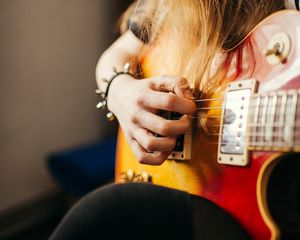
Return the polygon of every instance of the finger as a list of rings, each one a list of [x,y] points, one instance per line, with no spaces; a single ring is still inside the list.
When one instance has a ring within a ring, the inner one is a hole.
[[[181,97],[187,98],[191,100],[194,99],[191,88],[190,87],[188,82],[186,78],[180,77],[160,76],[155,77],[151,78],[151,86],[153,90],[164,92],[173,92],[177,95]]]
[[[158,151],[162,152],[171,151],[175,148],[176,142],[176,137],[156,137],[151,133],[145,129],[139,128],[134,131],[134,137],[141,146],[148,151],[153,152]]]
[[[192,101],[188,99],[181,97],[171,93],[167,93],[155,91],[151,90],[151,91],[146,92],[140,102],[141,105],[154,109],[166,110],[169,111],[178,112],[182,114],[189,114],[187,115],[194,113],[196,110],[196,104]]]
[[[142,111],[138,114],[132,119],[134,123],[140,126],[141,127],[163,136],[173,136],[180,135],[186,132],[190,127],[190,121],[189,117],[185,115],[183,116],[178,120],[168,120],[150,112],[144,111]]]
[[[142,164],[155,165],[161,165],[168,157],[171,153],[171,151],[165,152],[156,152],[150,153],[145,150],[137,141],[133,139],[131,142],[132,149],[138,162]]]

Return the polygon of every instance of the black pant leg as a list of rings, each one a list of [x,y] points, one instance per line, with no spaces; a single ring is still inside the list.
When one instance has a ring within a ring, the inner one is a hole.
[[[184,192],[171,189],[150,184],[136,183],[128,183],[130,184],[110,185],[100,188],[81,199],[68,213],[53,234],[50,240],[103,239],[145,239],[164,240],[169,239],[173,240],[182,239],[186,240],[199,239],[203,240],[220,239],[249,239],[246,233],[236,221],[228,214],[210,201],[197,196],[193,196]]]
[[[179,239],[193,239],[193,227],[190,206],[190,196],[186,193],[180,191],[176,191],[150,184],[130,183],[131,184],[109,185],[99,189],[89,194],[79,201],[69,212],[52,235],[51,240],[96,239],[149,239],[162,240],[170,239],[174,240]]]

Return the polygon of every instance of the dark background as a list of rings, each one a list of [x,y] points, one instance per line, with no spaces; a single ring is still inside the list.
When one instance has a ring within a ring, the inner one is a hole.
[[[45,163],[48,154],[101,140],[114,135],[116,131],[116,124],[112,125],[106,121],[103,113],[96,110],[95,106],[98,99],[94,92],[96,87],[95,78],[95,66],[100,55],[113,41],[118,35],[117,21],[121,13],[131,1],[124,0],[0,0],[0,158],[0,239],[9,236],[4,226],[12,227],[16,219],[21,218],[24,224],[31,221],[29,216],[34,215],[29,212],[26,218],[19,216],[19,209],[25,209],[30,206],[31,211],[40,212],[38,206],[39,199],[51,199],[59,205],[61,200],[56,196],[61,190],[50,175]],[[31,239],[25,236],[19,235],[24,239]]]

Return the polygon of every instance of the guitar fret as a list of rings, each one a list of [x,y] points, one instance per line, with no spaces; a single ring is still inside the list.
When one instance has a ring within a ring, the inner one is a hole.
[[[262,126],[260,128],[260,132],[264,133],[262,137],[260,137],[260,141],[265,142],[266,142],[266,128],[265,124],[266,126],[267,113],[267,109],[269,97],[266,95],[263,100],[262,103],[263,101],[262,107],[261,120]]]
[[[297,133],[300,133],[300,107],[298,107],[299,105],[300,98],[298,97],[297,101],[296,114],[295,119],[294,134],[295,144],[294,144],[296,148],[299,147],[300,147],[300,138],[298,137],[300,134]]]
[[[279,144],[280,145],[281,140],[280,127],[279,118],[280,120],[280,110],[281,106],[282,96],[281,94],[277,94],[276,97],[276,102],[274,108],[274,113],[273,130],[273,146],[277,146],[277,148]]]
[[[260,102],[260,96],[255,95],[255,105],[253,100],[250,105],[252,110],[254,108],[255,108],[254,113],[250,112],[250,122],[253,123],[257,123],[258,119],[258,115]],[[253,126],[249,132],[251,133],[250,141],[251,145],[254,145],[256,141],[256,138],[254,137],[256,132],[256,126]],[[253,115],[253,119],[252,117]]]
[[[282,99],[280,111],[279,117],[280,133],[281,136],[280,137],[281,142],[280,146],[283,146],[284,143],[283,138],[283,132],[281,130],[283,129],[284,125],[285,118],[285,114],[284,114],[286,106],[287,100],[287,96],[284,92],[282,95]]]
[[[266,143],[270,146],[274,145],[273,144],[274,138],[273,140],[274,127],[275,115],[277,99],[277,97],[274,93],[274,95],[271,95],[269,101],[270,104],[268,106],[267,123],[266,129],[267,129],[266,133],[267,137],[266,137],[268,142]]]
[[[284,140],[289,147],[293,147],[294,143],[293,138],[294,132],[293,134],[294,129],[295,115],[297,99],[297,94],[293,93],[295,94],[289,94],[287,97],[287,103],[286,112],[285,110],[286,115],[285,119],[286,119],[284,126],[285,126],[284,129],[283,136],[284,134]]]
[[[257,105],[258,109],[258,112],[257,121],[256,121],[258,124],[255,129],[256,134],[257,133],[260,133],[263,126],[261,119],[262,119],[262,115],[263,107],[262,107],[264,102],[264,98],[263,96],[259,96],[260,100],[258,107]],[[257,142],[261,142],[261,138],[263,137],[256,137],[255,139],[255,143]]]

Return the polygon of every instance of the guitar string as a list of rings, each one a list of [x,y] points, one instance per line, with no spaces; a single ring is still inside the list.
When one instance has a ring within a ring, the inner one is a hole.
[[[246,136],[254,137],[255,136],[260,136],[262,137],[268,135],[265,133],[265,129],[260,129],[262,130],[251,131],[251,133],[247,133]],[[272,132],[271,136],[272,135],[277,135],[275,136],[284,135],[281,129],[277,129],[277,131]],[[288,128],[292,129],[296,128],[300,128],[300,125],[296,125],[298,126],[294,126],[284,127],[286,126],[278,127],[275,128],[289,129]],[[219,135],[233,136],[237,136],[235,135],[230,135],[222,133],[223,134],[215,133],[205,133],[205,135],[216,135],[221,136]],[[296,129],[292,132],[300,132],[300,129]],[[265,127],[263,128],[268,128],[269,127]],[[251,127],[246,127],[249,128]],[[270,127],[272,127],[271,125]],[[260,127],[262,128],[264,127]],[[242,132],[241,130],[240,132]]]
[[[247,124],[246,129],[251,129],[251,133],[246,133],[246,137],[254,138],[255,137],[259,137],[264,138],[262,137],[268,138],[268,137],[266,132],[268,128],[276,129],[270,135],[271,138],[276,137],[274,138],[282,137],[283,139],[284,135],[283,130],[291,128],[295,129],[292,131],[297,134],[300,130],[296,128],[300,128],[300,122],[294,122],[297,124],[293,124],[290,126],[283,125],[281,122],[276,122],[271,124],[265,123],[260,123],[262,122],[259,123],[251,124]],[[219,136],[236,137],[236,135],[230,135],[222,133],[205,133],[206,136]],[[221,118],[221,116],[210,116],[206,117],[202,116],[203,117],[191,117],[189,118],[198,119],[205,119],[210,117],[213,118]],[[212,127],[220,127],[229,126],[232,124],[220,124],[216,125],[209,125]],[[292,137],[296,140],[300,139],[297,135]]]
[[[295,144],[296,142],[300,141],[300,135],[296,134],[300,131],[298,130],[295,135],[291,135],[286,138],[283,133],[277,132],[272,134],[272,136],[267,136],[263,133],[250,134],[246,134],[244,137],[240,137],[240,139],[247,138],[249,138],[248,143],[248,145],[267,144],[276,144],[274,143],[280,144],[284,144],[289,143],[291,142]],[[226,134],[210,133],[204,133],[204,136],[211,137],[222,137]],[[234,135],[225,135],[229,138],[235,138],[238,136]],[[212,141],[208,143],[215,144],[219,144],[219,143],[218,139],[217,141]]]
[[[281,139],[275,140],[267,140],[267,141],[263,139],[255,140],[257,139],[251,139],[243,144],[247,147],[268,147],[268,148],[273,146],[274,147],[287,147],[283,144],[291,143],[293,144],[293,148],[294,147],[300,146],[297,142],[299,142],[300,140],[299,138],[294,138],[296,139],[286,140],[279,140]],[[219,143],[218,139],[217,141],[211,141],[207,142],[207,144],[214,145],[219,145]],[[222,144],[222,143],[220,144],[221,146]]]
[[[292,146],[288,146],[288,147],[282,144],[285,144],[285,142],[276,141],[278,142],[254,142],[248,143],[245,147],[247,150],[250,146],[250,148],[262,147],[260,148],[272,149],[273,147],[278,148],[283,148],[292,149],[299,146],[296,145]],[[209,142],[206,144],[211,145],[217,145],[220,143],[218,142]],[[269,144],[272,143],[271,145],[267,145],[265,144]]]
[[[222,118],[223,115],[219,115],[207,116],[199,116],[197,117],[193,115],[186,115],[191,119],[203,119],[218,118]],[[260,127],[260,125],[261,125],[265,126],[266,122],[258,122],[254,125],[251,125],[252,127],[257,126],[255,127]],[[271,126],[277,127],[273,122]],[[296,121],[293,123],[300,123],[300,121]],[[250,114],[251,117],[255,115],[251,114]],[[300,108],[297,108],[298,111]],[[251,124],[247,124],[248,126]],[[268,117],[268,116],[269,115],[265,116]],[[249,117],[247,119],[249,120]],[[273,118],[272,118],[273,120],[275,119]],[[278,120],[277,117],[276,120]],[[254,120],[252,119],[250,119],[250,120]],[[175,120],[177,119],[172,119]],[[222,125],[217,125],[220,126]],[[279,121],[278,123],[280,123]],[[298,114],[297,115],[298,117]],[[260,119],[261,121],[261,118]]]
[[[258,133],[253,133],[244,135],[244,137],[257,137],[268,138],[264,132],[256,132]],[[224,136],[233,137],[237,137],[237,135],[230,135],[222,133],[221,134],[217,133],[205,133],[206,136]],[[277,132],[273,132],[271,137],[284,137],[284,134],[282,132],[278,131]],[[295,130],[297,131],[293,131],[293,133],[298,132],[296,133],[300,132],[300,130]],[[293,136],[296,137],[298,136]],[[238,137],[241,138],[243,137]]]
[[[214,116],[202,116],[200,117],[188,116],[192,119],[201,119],[214,118],[221,118],[221,115],[217,116],[216,115]]]
[[[199,99],[195,99],[194,97],[193,101],[198,103],[198,102],[202,103],[200,102],[218,101],[224,101],[228,99],[228,96],[226,99],[226,97],[224,98],[215,98]],[[256,95],[256,94],[248,98],[247,99],[252,100],[258,97],[263,97],[261,98],[268,97],[272,97],[274,96],[262,95]],[[230,100],[228,101],[235,101],[242,100],[242,101],[246,100],[246,99],[242,99],[243,97],[241,98],[229,98]]]
[[[207,107],[195,108],[198,110],[211,110],[222,109],[223,107],[223,105],[219,106]]]
[[[300,124],[293,124],[289,126],[281,124],[275,125],[277,124],[272,124],[260,123],[258,124],[247,124],[246,128],[248,129],[252,128],[250,129],[263,128],[261,129],[271,128],[279,128],[280,131],[280,128],[286,129],[291,128],[300,128]],[[232,125],[230,124],[218,124],[214,125],[208,125],[211,127],[224,127]],[[300,129],[298,129],[296,130],[300,132]],[[255,131],[259,131],[261,130],[257,130]]]
[[[283,106],[280,104],[274,103],[276,104],[271,103],[273,104],[260,104],[262,103],[256,104],[251,104],[254,102],[250,102],[248,107],[247,108],[247,109],[251,109],[259,107],[260,108],[267,107],[269,109],[275,107],[277,109],[281,107]],[[199,107],[195,109],[199,110],[205,110],[222,109],[224,106],[224,104],[220,104],[222,105],[217,105],[209,107]],[[232,99],[227,101],[228,102],[233,102],[233,101],[235,102],[240,99]],[[299,109],[300,109],[300,108],[296,108]]]
[[[272,147],[279,148],[284,148],[291,149],[297,147],[299,147],[299,143],[298,145],[293,144],[293,146],[286,146],[282,144],[286,144],[286,142],[278,141],[274,142],[275,141],[271,142],[250,142],[244,145],[247,150],[250,146],[250,148],[260,147],[270,149],[274,148]],[[207,142],[208,145],[219,145],[219,142]]]
[[[222,101],[226,99],[227,98],[209,98],[207,99],[197,99],[193,100],[196,102],[200,102],[215,101]]]
[[[277,102],[272,104],[268,103],[273,99],[268,99],[267,103],[263,103],[260,101],[258,104],[253,100],[258,100],[257,96],[253,96],[255,97],[246,98],[250,101],[248,103],[246,102],[249,106],[248,109],[251,108],[263,107],[267,106],[267,108],[275,107],[277,108],[281,107],[281,104],[277,104]],[[221,108],[225,105],[223,103],[221,104],[209,107],[200,107],[196,109],[198,110],[210,110],[214,109]],[[219,101],[228,99],[229,98],[225,98],[219,99],[221,98],[218,98],[214,99],[206,99],[194,101],[195,102],[202,102],[215,101]],[[237,101],[241,102],[245,102],[246,100],[246,99],[240,98],[230,98],[230,99],[226,101],[226,103],[233,102],[237,102]],[[263,100],[265,99],[265,97],[261,97],[261,100]],[[270,98],[272,97],[271,95]]]

